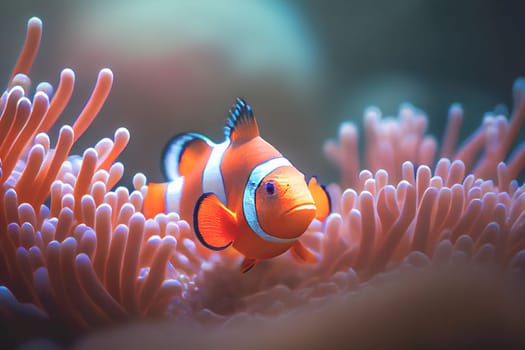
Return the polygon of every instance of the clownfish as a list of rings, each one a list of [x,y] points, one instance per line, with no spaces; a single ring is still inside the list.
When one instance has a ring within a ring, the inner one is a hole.
[[[163,172],[169,183],[150,183],[143,203],[143,211],[146,217],[152,217],[161,212],[177,211],[182,218],[189,222],[198,240],[207,248],[219,251],[231,246],[245,257],[241,265],[241,272],[249,271],[259,260],[272,258],[290,250],[297,259],[309,262],[317,261],[316,256],[298,240],[314,219],[324,220],[330,212],[330,198],[324,187],[313,177],[307,182],[304,175],[298,170],[275,148],[259,136],[259,129],[251,107],[243,100],[238,98],[235,105],[230,109],[223,143],[216,144],[202,134],[186,133],[174,137],[166,146],[163,153]]]

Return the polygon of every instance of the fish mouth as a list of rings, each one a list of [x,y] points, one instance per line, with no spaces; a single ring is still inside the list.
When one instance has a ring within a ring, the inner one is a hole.
[[[279,217],[284,228],[275,235],[281,238],[285,238],[289,239],[293,238],[297,238],[303,234],[314,218],[317,209],[313,202],[303,202],[292,207],[283,212]]]
[[[313,210],[314,212],[318,209],[317,208],[314,203],[304,203],[295,206],[287,210],[282,214],[283,216],[291,213],[303,210]]]

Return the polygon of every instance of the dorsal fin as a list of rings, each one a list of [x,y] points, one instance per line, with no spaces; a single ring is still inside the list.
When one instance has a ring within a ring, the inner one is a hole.
[[[236,104],[229,110],[229,117],[227,121],[227,125],[225,128],[225,135],[227,139],[229,137],[232,142],[243,142],[259,136],[259,132],[255,117],[251,108],[243,99],[237,97]]]

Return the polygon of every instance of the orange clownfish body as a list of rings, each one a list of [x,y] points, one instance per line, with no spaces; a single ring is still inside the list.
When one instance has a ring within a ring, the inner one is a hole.
[[[330,213],[330,198],[314,176],[306,183],[304,175],[300,172],[272,146],[260,137],[258,127],[251,108],[241,99],[237,99],[236,105],[231,109],[224,142],[216,144],[200,134],[188,133],[177,136],[168,144],[164,152],[163,165],[165,175],[170,182],[162,184],[149,183],[143,210],[147,217],[152,217],[161,212],[175,211],[190,223],[199,241],[209,249],[222,250],[232,246],[245,257],[240,270],[246,272],[259,260],[275,257],[290,249],[297,259],[312,262],[316,261],[315,255],[302,245],[298,239],[303,234],[314,218],[322,220]]]

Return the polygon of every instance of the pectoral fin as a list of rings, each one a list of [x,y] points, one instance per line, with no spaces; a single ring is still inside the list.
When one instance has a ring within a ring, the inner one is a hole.
[[[303,245],[300,241],[296,241],[291,247],[291,251],[294,257],[298,260],[302,262],[314,263],[318,261],[317,256]]]
[[[315,218],[322,221],[330,214],[331,210],[331,205],[330,198],[329,194],[326,189],[325,186],[320,184],[315,176],[312,176],[308,182],[308,187],[313,198],[316,206],[317,207],[316,214]]]
[[[193,217],[194,230],[199,241],[208,248],[214,250],[223,250],[230,246],[235,238],[236,226],[236,215],[225,206],[214,193],[203,193],[195,205]]]

